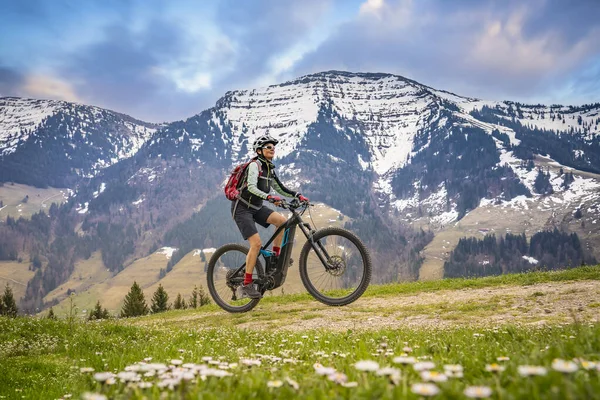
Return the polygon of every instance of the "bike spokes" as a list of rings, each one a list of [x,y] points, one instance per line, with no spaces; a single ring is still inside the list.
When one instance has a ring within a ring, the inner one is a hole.
[[[323,257],[319,257],[315,249],[311,247],[306,257],[306,278],[311,288],[321,297],[325,299],[337,300],[346,299],[364,285],[369,260],[362,255],[360,247],[349,238],[331,232],[331,234],[320,236],[316,247]],[[324,265],[320,258],[327,260]]]
[[[228,311],[233,312],[241,312],[253,307],[256,301],[243,296],[241,292],[241,287],[244,280],[246,256],[247,249],[242,246],[233,245],[222,248],[211,258],[209,268],[209,289],[215,301],[222,307]],[[257,267],[253,275],[256,277],[259,267]]]

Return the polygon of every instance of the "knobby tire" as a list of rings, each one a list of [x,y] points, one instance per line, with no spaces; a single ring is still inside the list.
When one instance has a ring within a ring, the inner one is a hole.
[[[259,303],[260,299],[248,299],[249,302],[241,306],[235,306],[231,305],[224,299],[220,295],[217,291],[214,280],[216,264],[222,256],[229,252],[240,252],[246,255],[250,251],[248,247],[238,244],[231,243],[223,246],[216,250],[210,259],[207,270],[207,284],[209,292],[215,303],[225,310],[231,313],[241,313],[249,311],[255,307]],[[257,259],[253,274],[259,276],[263,276],[264,272],[262,265],[258,259]]]
[[[313,239],[315,243],[325,237],[332,237],[339,236],[348,240],[354,244],[359,251],[364,267],[364,272],[360,282],[357,286],[355,290],[346,296],[341,298],[330,297],[320,292],[314,285],[309,276],[307,262],[310,251],[313,250],[310,240],[305,243],[300,254],[299,266],[299,270],[302,281],[307,291],[317,300],[329,306],[341,306],[349,304],[358,299],[366,291],[371,279],[371,258],[368,250],[359,238],[353,233],[345,229],[334,227],[322,228],[313,234]]]

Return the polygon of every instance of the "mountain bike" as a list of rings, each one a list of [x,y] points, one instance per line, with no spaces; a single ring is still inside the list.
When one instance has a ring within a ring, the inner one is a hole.
[[[296,230],[298,226],[306,238],[299,257],[299,271],[302,282],[307,291],[318,301],[331,306],[341,306],[349,304],[358,299],[368,287],[371,277],[371,262],[369,251],[357,236],[348,230],[336,227],[329,227],[317,230],[302,219],[302,215],[308,210],[311,204],[294,199],[290,202],[283,200],[277,205],[292,212],[290,218],[276,230],[270,239],[261,247],[253,273],[253,283],[261,294],[284,285],[289,266],[293,263],[291,257]],[[207,271],[207,283],[208,289],[215,303],[228,312],[239,313],[251,310],[259,303],[260,299],[251,299],[240,294],[244,278],[246,263],[246,256],[249,250],[247,246],[231,243],[218,248],[209,261]],[[267,249],[281,231],[284,231],[279,258]]]

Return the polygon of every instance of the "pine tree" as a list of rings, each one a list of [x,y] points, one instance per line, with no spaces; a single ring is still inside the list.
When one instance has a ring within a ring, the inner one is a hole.
[[[94,309],[90,314],[88,318],[88,320],[94,320],[107,319],[109,318],[109,314],[107,309],[105,308],[103,309],[101,305],[99,300],[98,300]]]
[[[199,304],[198,300],[199,298],[199,294],[197,286],[194,286],[189,303],[189,308],[193,308],[193,309],[197,308]]]
[[[48,312],[47,316],[46,317],[47,319],[56,320],[57,318],[54,312],[52,307],[51,307]]]
[[[199,290],[198,297],[199,295],[199,306],[202,307],[202,306],[210,304],[211,302],[209,295],[205,293],[203,287],[201,286]]]
[[[130,317],[144,315],[148,313],[148,308],[146,304],[143,292],[138,284],[134,281],[130,291],[126,296],[124,302],[121,312],[121,317]]]
[[[175,309],[187,309],[186,304],[180,293],[179,292],[173,306],[174,308]]]
[[[5,288],[4,294],[1,300],[3,304],[2,310],[2,314],[11,317],[17,317],[18,310],[13,294],[12,290],[8,284],[7,284]]]
[[[169,309],[168,300],[168,294],[160,283],[159,286],[153,295],[152,301],[151,308],[152,313],[157,313],[166,311]]]

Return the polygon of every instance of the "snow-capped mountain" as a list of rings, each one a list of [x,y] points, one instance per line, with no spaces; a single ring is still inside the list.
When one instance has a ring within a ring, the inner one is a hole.
[[[566,166],[600,173],[600,118],[600,104],[580,107],[556,106],[530,106],[512,102],[493,102],[464,97],[430,87],[397,75],[330,71],[306,76],[281,84],[257,89],[228,92],[215,106],[187,120],[171,124],[147,143],[148,155],[166,157],[176,156],[225,168],[251,155],[251,143],[259,136],[267,133],[281,141],[276,153],[286,179],[305,186],[318,198],[327,199],[339,208],[343,202],[358,202],[374,195],[377,202],[384,202],[401,211],[422,207],[433,213],[449,213],[447,218],[459,218],[485,199],[507,201],[517,196],[531,196],[535,189],[527,175],[536,174],[525,162],[539,155],[546,156]],[[352,191],[340,179],[340,170],[347,179],[355,179]]]
[[[24,99],[7,97],[0,99],[0,178],[4,181],[11,180],[41,186],[49,185],[64,186],[75,183],[78,177],[91,177],[106,167],[135,154],[157,129],[157,125],[139,121],[119,113],[95,107],[61,101]]]
[[[160,128],[108,110],[57,101],[40,101],[10,98],[0,99],[0,179],[22,181],[39,185],[74,185],[80,177],[94,177],[107,166],[114,165],[119,170],[118,162],[135,155],[136,170],[115,174],[138,179],[147,172],[159,180],[164,167],[151,166],[153,159],[180,159],[185,162],[225,169],[251,155],[251,144],[259,135],[268,134],[278,139],[277,160],[284,178],[320,199],[343,209],[345,204],[361,204],[365,207],[373,207],[370,201],[391,206],[395,210],[411,213],[416,209],[436,214],[446,214],[445,220],[458,219],[484,201],[509,201],[518,196],[536,195],[535,181],[537,172],[528,161],[542,155],[564,166],[600,173],[600,104],[580,107],[527,105],[511,102],[492,102],[456,95],[392,74],[330,71],[305,76],[288,82],[257,89],[228,92],[212,107],[184,121],[174,122]],[[555,179],[548,170],[546,179]],[[131,162],[122,166],[131,169]]]
[[[258,136],[268,134],[280,140],[275,160],[281,180],[316,201],[336,209],[373,250],[378,281],[392,281],[401,276],[415,279],[424,260],[424,247],[432,241],[441,240],[433,257],[443,263],[448,240],[476,232],[536,230],[560,226],[580,233],[588,244],[600,243],[600,104],[577,107],[561,106],[533,106],[510,102],[490,102],[448,93],[396,75],[329,71],[258,89],[227,92],[213,107],[184,120],[157,127],[111,111],[69,103],[8,98],[0,101],[0,181],[18,181],[31,184],[77,188],[75,198],[64,213],[80,224],[81,234],[90,236],[90,248],[79,249],[83,255],[99,249],[105,266],[114,272],[166,245],[178,249],[175,259],[194,248],[209,248],[240,239],[221,188],[232,166],[252,157],[251,145]],[[35,304],[41,302],[39,286],[44,282],[63,282],[70,273],[56,262],[28,289]],[[476,226],[482,216],[493,216],[480,231],[478,227],[461,230],[460,225]],[[437,233],[457,229],[446,237]]]

